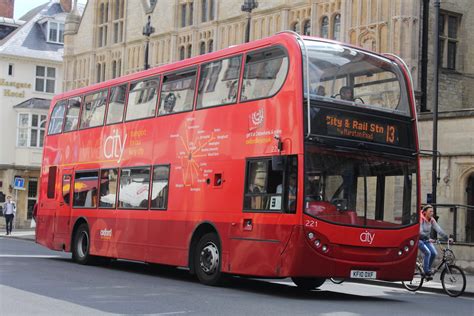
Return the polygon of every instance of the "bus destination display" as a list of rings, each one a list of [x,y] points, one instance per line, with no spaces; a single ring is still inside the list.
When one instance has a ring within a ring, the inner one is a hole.
[[[379,144],[403,147],[412,147],[409,141],[410,126],[409,122],[406,123],[401,121],[388,118],[380,118],[367,115],[342,111],[333,109],[319,108],[313,108],[312,123],[312,134],[318,135],[357,140]]]
[[[398,145],[399,143],[398,130],[396,125],[384,124],[365,119],[355,118],[344,115],[329,114],[325,117],[328,135],[331,136],[345,137],[362,139],[368,141],[380,143],[385,143],[391,145]]]

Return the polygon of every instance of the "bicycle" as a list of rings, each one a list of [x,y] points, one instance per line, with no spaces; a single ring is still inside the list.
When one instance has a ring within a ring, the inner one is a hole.
[[[420,289],[425,281],[429,281],[439,271],[441,271],[440,279],[442,284],[443,289],[446,293],[448,295],[452,297],[458,297],[464,293],[466,285],[466,278],[462,269],[455,265],[455,256],[453,252],[450,248],[450,241],[448,240],[446,248],[442,247],[438,239],[436,242],[441,250],[443,256],[441,261],[437,268],[435,269],[431,278],[428,279],[423,268],[423,261],[421,256],[418,256],[415,268],[415,272],[412,281],[402,281],[402,283],[407,290],[414,292]]]

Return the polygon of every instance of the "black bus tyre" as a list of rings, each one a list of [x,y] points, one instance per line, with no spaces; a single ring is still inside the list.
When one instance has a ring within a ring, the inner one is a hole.
[[[320,287],[326,280],[325,278],[313,278],[295,277],[291,277],[292,281],[296,284],[299,289],[305,290],[309,291]]]
[[[402,281],[403,286],[408,290],[414,292],[418,290],[422,287],[424,281],[423,272],[420,266],[417,264],[415,268],[415,273],[414,271],[413,279],[409,281]]]
[[[200,282],[206,285],[214,286],[219,284],[222,279],[221,266],[221,249],[219,239],[216,233],[207,233],[200,239],[194,252],[194,266],[196,274]]]
[[[90,236],[89,232],[88,225],[84,223],[79,226],[74,235],[72,247],[72,258],[74,262],[85,265],[87,264],[91,264],[94,258],[90,254]]]
[[[457,297],[463,294],[465,290],[466,284],[466,278],[464,273],[462,269],[457,266],[453,265],[449,265],[442,271],[440,279],[444,290],[449,296],[453,297]]]

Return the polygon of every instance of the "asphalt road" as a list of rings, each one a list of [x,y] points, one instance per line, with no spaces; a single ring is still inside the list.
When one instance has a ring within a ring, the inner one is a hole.
[[[298,291],[290,280],[261,280],[232,277],[222,287],[210,287],[202,285],[186,271],[172,268],[150,266],[145,264],[126,261],[118,261],[106,266],[83,266],[72,263],[69,254],[50,251],[30,241],[0,237],[0,312],[1,316],[12,315],[84,315],[131,314],[176,315],[182,314],[201,315],[425,315],[474,315],[474,299],[470,297],[451,298],[443,294],[424,292],[411,293],[403,289],[365,284],[346,282],[338,286],[327,281],[318,291],[306,292]]]

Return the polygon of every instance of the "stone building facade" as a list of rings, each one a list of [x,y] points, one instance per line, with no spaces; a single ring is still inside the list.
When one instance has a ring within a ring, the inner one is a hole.
[[[18,20],[10,19],[14,4],[13,0],[1,0],[0,5],[1,9],[0,14],[7,14],[7,17],[0,17],[0,31],[5,26],[9,27],[8,32],[2,32],[5,36],[0,41],[0,150],[0,205],[3,205],[6,196],[12,196],[17,204],[17,212],[14,224],[17,227],[30,227],[33,207],[37,200],[39,183],[39,176],[42,157],[43,140],[47,115],[51,99],[54,95],[62,90],[63,76],[62,62],[63,48],[63,42],[62,31],[66,16],[66,9],[71,6],[71,0],[51,1],[33,9]],[[15,186],[16,179],[23,179],[23,186]],[[2,219],[0,226],[5,225]]]
[[[81,19],[72,13],[66,22],[64,68],[64,89],[69,90],[138,71],[143,69],[145,38],[142,34],[148,15],[156,31],[150,36],[150,66],[158,66],[244,42],[248,14],[240,10],[244,0],[89,0]],[[402,57],[411,71],[418,101],[420,125],[420,141],[422,149],[432,149],[433,57],[433,31],[434,15],[433,0],[261,0],[258,6],[251,14],[251,27],[250,40],[258,39],[286,30],[292,30],[302,34],[330,38],[349,43],[382,53],[393,53]],[[441,48],[441,63],[439,91],[439,108],[440,112],[438,148],[442,155],[440,180],[438,191],[438,203],[474,204],[474,101],[474,32],[468,30],[474,30],[474,2],[470,0],[449,1],[441,0],[442,30],[440,38]],[[459,240],[474,241],[474,210],[470,212],[461,208],[457,218],[457,236]],[[427,195],[431,190],[431,157],[424,157],[422,161],[422,202],[427,202]],[[428,16],[427,66],[426,81],[427,89],[423,93],[423,19]],[[450,232],[454,220],[453,213],[440,207],[439,212],[441,222]]]

